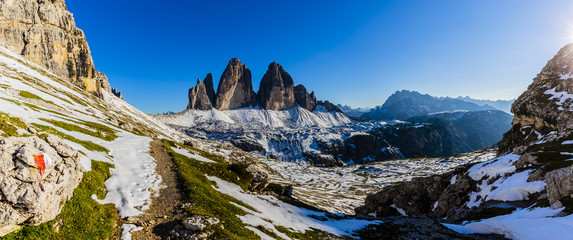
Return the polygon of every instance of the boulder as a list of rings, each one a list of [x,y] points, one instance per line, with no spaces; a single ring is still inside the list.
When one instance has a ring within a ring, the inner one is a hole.
[[[270,182],[271,178],[271,176],[269,173],[262,164],[258,163],[251,163],[246,169],[246,171],[250,173],[253,177],[253,179],[250,184],[249,187],[249,191],[256,192],[260,192],[266,188]]]
[[[521,155],[517,161],[513,164],[519,169],[527,167],[528,165],[539,166],[540,164],[536,159],[537,157],[530,153],[526,153],[522,155]]]
[[[207,216],[194,215],[194,216],[187,218],[182,222],[184,227],[188,230],[195,231],[203,231],[207,226],[212,225],[218,224],[221,222],[216,218],[215,218]]]
[[[548,172],[545,176],[547,195],[548,199],[551,205],[556,202],[565,197],[570,197],[573,193],[573,166],[563,168],[559,169]]]
[[[295,107],[294,84],[292,77],[286,72],[280,64],[273,62],[268,66],[268,70],[262,78],[257,96],[260,104],[264,109],[271,110],[286,110]]]
[[[310,95],[307,90],[303,85],[299,84],[294,88],[294,92],[296,103],[302,107],[312,112],[313,111],[315,110],[317,102],[314,92],[313,91]]]
[[[407,215],[419,216],[425,214],[431,213],[433,206],[440,198],[445,189],[449,184],[449,180],[441,176],[431,176],[433,177],[415,178],[408,182],[397,185],[384,188],[377,193],[366,196],[365,205],[355,209],[357,215],[367,215],[373,213],[378,217],[395,216],[399,216],[400,214],[397,208],[404,210]]]
[[[252,86],[250,70],[243,64],[242,64],[238,58],[232,58],[229,62],[220,79],[217,91],[215,107],[220,110],[228,110],[249,107],[253,104],[255,97]]]
[[[209,97],[207,93],[206,86],[204,83],[203,84],[199,78],[195,87],[190,89],[188,94],[189,102],[187,109],[208,110],[212,109],[212,104]]]
[[[60,213],[65,202],[73,196],[74,189],[78,186],[82,178],[83,170],[78,153],[65,144],[58,138],[54,136],[48,136],[49,142],[45,141],[36,136],[19,138],[13,137],[0,141],[0,233],[5,234],[23,224],[35,226],[54,219]],[[36,166],[33,155],[41,155],[48,156],[53,162],[52,167],[47,167],[40,182],[40,171]]]

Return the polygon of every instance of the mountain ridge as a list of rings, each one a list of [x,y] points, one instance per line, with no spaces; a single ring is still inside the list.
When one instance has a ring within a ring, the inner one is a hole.
[[[382,105],[374,108],[368,112],[362,115],[361,117],[378,120],[405,120],[412,117],[425,115],[433,113],[461,110],[475,111],[478,110],[495,110],[495,108],[491,106],[481,106],[474,103],[447,97],[435,97],[428,94],[423,94],[416,91],[400,90],[391,95]]]
[[[333,111],[343,112],[340,109],[327,101],[323,102],[317,101],[314,92],[308,93],[307,89],[301,84],[295,86],[293,79],[287,71],[285,71],[281,65],[275,62],[270,63],[266,72],[261,80],[259,89],[256,94],[253,90],[250,70],[236,58],[232,58],[223,73],[216,92],[212,91],[213,87],[211,72],[208,74],[204,83],[199,79],[195,87],[191,88],[188,95],[189,101],[187,109],[210,110],[213,108],[220,110],[232,110],[244,108],[255,107],[267,110],[287,110],[299,106],[313,112],[318,103]]]

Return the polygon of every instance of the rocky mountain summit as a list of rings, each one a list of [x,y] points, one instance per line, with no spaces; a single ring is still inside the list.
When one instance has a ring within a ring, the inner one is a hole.
[[[87,41],[82,30],[76,27],[72,14],[67,10],[64,0],[39,1],[35,0],[1,0],[0,5],[0,45],[13,52],[19,53],[27,59],[45,68],[58,76],[68,80],[85,90],[100,96],[102,91],[110,92],[111,88],[105,75],[96,70]]]
[[[460,167],[454,171],[441,175],[415,179],[398,185],[388,187],[366,198],[365,205],[356,209],[357,214],[374,214],[379,217],[407,215],[412,216],[427,216],[446,219],[447,227],[461,233],[491,233],[502,234],[509,238],[536,238],[544,234],[540,232],[528,232],[530,228],[542,229],[558,222],[570,222],[573,211],[571,203],[573,174],[571,156],[573,152],[573,59],[573,45],[570,44],[561,49],[547,64],[529,87],[513,104],[512,111],[515,115],[513,120],[512,127],[504,136],[499,145],[499,156],[486,162]]]
[[[189,89],[189,103],[187,109],[206,110],[210,110],[213,108],[220,110],[230,110],[251,107],[257,107],[267,110],[287,110],[299,106],[313,112],[318,104],[322,104],[328,109],[336,111],[337,107],[327,106],[326,102],[318,102],[313,91],[310,95],[303,85],[297,85],[295,88],[294,82],[289,73],[285,71],[281,65],[275,62],[269,64],[268,69],[261,81],[259,89],[256,94],[253,90],[250,70],[236,58],[232,58],[229,62],[224,72],[221,77],[216,94],[213,87],[213,82],[211,73],[208,74],[204,82],[198,81],[195,87]]]
[[[267,71],[261,81],[257,96],[258,96],[260,105],[265,109],[274,110],[286,110],[295,107],[294,83],[292,77],[283,68],[280,64],[273,62],[269,66]]]
[[[232,58],[229,62],[220,79],[216,95],[216,99],[214,105],[216,109],[227,110],[248,107],[252,105],[255,100],[255,94],[253,90],[251,79],[251,71],[243,64],[242,64],[238,58]]]
[[[363,114],[361,117],[378,120],[406,120],[412,117],[425,115],[442,112],[460,111],[461,110],[470,111],[495,110],[495,108],[487,105],[483,106],[473,103],[457,99],[446,97],[434,97],[427,94],[422,94],[415,91],[402,90],[396,92],[389,97],[382,106],[376,107],[368,112]]]

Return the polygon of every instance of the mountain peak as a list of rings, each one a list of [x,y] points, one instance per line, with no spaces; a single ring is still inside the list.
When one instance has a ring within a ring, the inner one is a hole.
[[[217,91],[215,107],[221,110],[225,110],[248,107],[252,105],[253,100],[255,96],[253,91],[251,79],[251,71],[244,65],[242,65],[238,58],[232,58],[223,73],[221,77]]]
[[[477,104],[447,97],[435,97],[427,94],[423,94],[416,91],[400,90],[391,95],[381,107],[377,107],[369,112],[364,114],[363,117],[379,120],[405,120],[417,116],[425,115],[433,113],[460,110],[476,111],[477,110],[491,110],[496,109],[490,106],[481,106]]]
[[[269,66],[267,71],[261,81],[257,96],[262,107],[269,110],[283,110],[295,107],[294,82],[290,74],[283,69],[281,65],[273,61]]]

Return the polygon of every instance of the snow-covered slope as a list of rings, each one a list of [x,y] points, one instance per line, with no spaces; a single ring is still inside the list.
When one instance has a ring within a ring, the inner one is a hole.
[[[155,171],[155,161],[148,153],[149,142],[156,136],[177,140],[187,137],[142,112],[110,93],[104,92],[102,100],[39,67],[16,54],[0,47],[0,112],[19,118],[38,129],[47,128],[66,136],[64,141],[82,154],[81,162],[86,170],[91,170],[91,160],[107,162],[114,164],[111,177],[105,182],[108,193],[103,202],[115,204],[122,217],[138,215],[150,205],[152,192],[148,189],[157,191],[160,187],[161,178]],[[112,140],[80,132],[86,130],[97,132],[94,126],[101,126],[114,132],[117,137]],[[64,127],[67,124],[78,128]]]
[[[252,128],[290,128],[313,127],[331,127],[344,125],[353,122],[345,114],[337,112],[329,112],[317,110],[312,112],[300,107],[290,109],[281,111],[258,109],[241,109],[220,111],[216,109],[206,111],[190,109],[178,114],[168,115],[159,115],[155,117],[166,123],[186,127],[191,127],[206,123],[224,123],[244,126],[248,126]]]

